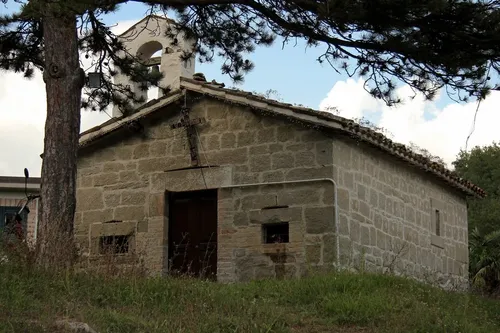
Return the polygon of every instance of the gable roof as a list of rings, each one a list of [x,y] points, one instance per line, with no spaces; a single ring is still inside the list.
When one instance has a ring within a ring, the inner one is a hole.
[[[91,128],[86,131],[80,133],[79,148],[87,146],[99,139],[121,128],[132,125],[135,122],[154,113],[159,110],[179,100],[184,96],[181,90],[176,90],[160,98],[151,100],[137,109],[134,113],[126,117],[114,117],[99,125]]]
[[[197,93],[229,103],[236,104],[254,109],[264,115],[274,115],[283,116],[295,122],[299,122],[317,130],[322,129],[328,129],[340,132],[367,143],[398,158],[402,161],[440,178],[450,185],[470,195],[474,195],[481,198],[486,196],[486,192],[474,184],[460,177],[456,173],[420,154],[416,153],[406,146],[395,142],[382,134],[367,127],[361,126],[352,120],[329,113],[308,108],[295,106],[262,97],[248,92],[224,88],[224,85],[214,81],[209,82],[181,77],[181,88],[161,98],[152,100],[139,108],[134,114],[120,118],[114,118],[107,122],[81,133],[79,147],[84,147],[105,136],[133,122],[150,115],[168,105],[180,100],[184,96],[185,90]]]

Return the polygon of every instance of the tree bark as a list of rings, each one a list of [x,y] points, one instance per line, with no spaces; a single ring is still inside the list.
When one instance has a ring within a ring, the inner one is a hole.
[[[76,16],[66,9],[62,10],[65,0],[52,0],[45,2],[43,21],[44,47],[45,70],[43,75],[46,86],[47,112],[45,127],[44,149],[41,176],[41,202],[39,216],[39,230],[37,242],[37,262],[45,267],[55,267],[68,266],[73,258],[74,250],[73,226],[76,201],[76,192],[77,154],[80,126],[81,95],[83,84],[84,75],[79,63],[78,44],[76,22]]]

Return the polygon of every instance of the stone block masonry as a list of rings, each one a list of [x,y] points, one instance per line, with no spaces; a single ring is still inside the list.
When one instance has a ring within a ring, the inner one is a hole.
[[[333,147],[334,167],[338,173],[339,195],[340,243],[342,264],[349,265],[363,256],[367,270],[392,271],[432,282],[444,286],[453,286],[466,288],[468,281],[468,247],[467,214],[465,196],[437,180],[404,164],[398,162],[393,158],[375,150],[364,144],[353,144],[346,140],[336,140]],[[435,205],[439,203],[440,222],[442,233],[438,235],[432,221],[436,213]]]
[[[169,106],[158,113],[162,116],[145,122],[145,134],[139,137],[126,131],[80,152],[78,174],[76,233],[83,246],[89,248],[92,224],[111,221],[136,224],[134,231],[135,248],[143,250],[146,263],[151,272],[160,273],[168,271],[168,202],[165,198],[168,191],[187,191],[218,188],[218,239],[217,268],[218,280],[227,282],[269,277],[300,277],[311,267],[334,267],[336,255],[334,188],[329,181],[278,185],[257,185],[270,182],[292,182],[307,179],[332,178],[338,185],[338,204],[340,257],[344,266],[362,263],[366,269],[379,271],[390,269],[419,278],[432,274],[439,282],[456,281],[464,284],[467,279],[467,225],[465,197],[436,180],[399,162],[395,158],[349,138],[327,134],[273,117],[265,117],[254,111],[203,97],[190,110],[190,118],[204,117],[208,123],[196,127],[202,169],[191,169],[189,146],[185,129],[172,129],[171,125],[179,121],[179,107]],[[270,244],[265,243],[266,228],[274,223],[288,223],[288,243]],[[437,236],[431,222],[434,212],[430,201],[438,203],[440,213],[441,233]],[[243,184],[256,184],[255,186],[237,187]]]
[[[311,266],[331,266],[335,264],[334,210],[333,202],[328,194],[333,184],[323,181],[304,184],[268,185],[222,189],[219,193],[219,226],[220,230],[218,275],[220,281],[246,281],[266,277],[284,278],[304,275]],[[265,227],[287,223],[287,243],[266,242],[265,238],[270,236]],[[301,202],[297,198],[308,198]]]

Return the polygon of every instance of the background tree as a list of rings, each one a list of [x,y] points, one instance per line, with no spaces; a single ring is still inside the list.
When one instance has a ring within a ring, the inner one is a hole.
[[[383,99],[391,105],[399,101],[393,94],[398,80],[431,98],[444,86],[451,97],[461,100],[484,97],[489,89],[497,86],[485,84],[491,74],[498,73],[500,49],[500,3],[493,0],[358,0],[291,0],[133,0],[151,5],[151,13],[175,11],[179,25],[166,33],[172,37],[182,32],[197,39],[194,51],[201,61],[210,61],[216,55],[226,59],[221,70],[237,82],[254,66],[244,55],[260,45],[270,45],[278,35],[287,42],[297,38],[305,38],[310,46],[325,44],[326,52],[316,60],[330,63],[334,69],[353,75],[358,73],[366,79],[366,88],[374,97]],[[112,103],[119,105],[126,112],[138,101],[126,87],[113,85],[112,75],[120,70],[145,86],[158,84],[158,77],[149,74],[132,55],[118,56],[124,47],[102,22],[101,17],[129,1],[123,0],[32,0],[26,2],[17,14],[0,17],[0,68],[22,72],[29,78],[35,69],[43,70],[47,97],[47,109],[42,176],[39,246],[39,262],[44,264],[68,262],[63,256],[66,251],[57,251],[57,246],[66,247],[73,234],[72,228],[75,206],[76,159],[81,107],[102,110]],[[85,92],[83,102],[81,97],[85,76],[79,61],[79,51],[97,58],[94,69],[104,73],[102,89]],[[159,87],[167,92],[170,87]]]
[[[462,177],[469,179],[487,192],[488,196],[482,199],[468,198],[469,240],[469,265],[471,281],[477,287],[488,292],[496,291],[500,285],[500,160],[500,147],[496,142],[491,145],[484,147],[475,147],[469,152],[461,151],[453,164],[457,173]]]
[[[487,197],[482,199],[468,198],[468,211],[469,231],[479,228],[480,232],[486,234],[496,230],[500,230],[500,147],[496,142],[491,145],[483,147],[475,147],[468,152],[461,151],[453,163],[455,170],[460,176],[469,180],[486,191]]]
[[[469,241],[469,258],[469,269],[472,285],[480,290],[490,293],[495,292],[498,290],[500,283],[500,229],[487,233],[486,233],[476,228],[470,232]]]

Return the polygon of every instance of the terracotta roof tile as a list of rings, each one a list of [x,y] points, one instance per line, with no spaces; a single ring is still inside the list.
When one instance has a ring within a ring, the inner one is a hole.
[[[307,121],[315,128],[333,128],[360,140],[364,141],[418,168],[431,173],[445,181],[449,184],[467,193],[482,197],[486,196],[486,192],[474,184],[460,177],[453,171],[421,154],[415,152],[405,145],[393,141],[384,135],[369,128],[360,125],[352,120],[335,115],[331,113],[293,105],[266,98],[244,91],[224,88],[224,85],[214,81],[208,82],[199,74],[195,79],[181,78],[181,88],[210,96],[214,98],[248,106],[263,112],[278,112],[275,110],[285,110],[289,113],[296,114],[296,118],[300,121],[299,115],[306,115],[313,119]],[[103,136],[106,131],[106,124],[95,127],[95,131],[101,131]],[[160,100],[152,100],[138,109],[142,109],[160,102]],[[132,115],[121,119],[124,123]],[[92,129],[85,132],[85,134],[91,133]]]
[[[403,144],[395,142],[381,133],[375,131],[367,127],[361,126],[352,120],[338,116],[328,112],[320,111],[309,108],[295,106],[291,104],[279,102],[275,100],[265,98],[245,91],[222,88],[217,84],[184,78],[182,78],[183,81],[190,82],[215,90],[221,90],[233,95],[243,96],[250,100],[263,101],[269,104],[289,109],[296,113],[314,116],[319,119],[336,122],[341,125],[346,132],[351,134],[355,137],[378,147],[427,172],[430,172],[444,180],[453,186],[480,197],[486,197],[486,192],[475,184],[460,177],[456,172],[449,170],[446,166],[431,160],[427,157],[421,154],[415,152]]]

